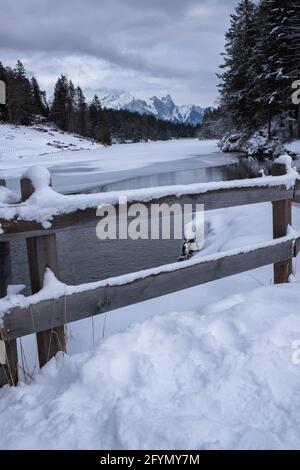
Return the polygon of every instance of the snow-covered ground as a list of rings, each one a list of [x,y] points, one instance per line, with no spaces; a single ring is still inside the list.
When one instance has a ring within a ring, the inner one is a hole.
[[[32,384],[0,390],[0,413],[3,419],[0,448],[143,449],[256,448],[300,448],[299,428],[300,410],[298,392],[300,384],[299,367],[295,362],[298,358],[293,347],[300,338],[299,306],[300,302],[299,281],[285,286],[272,286],[272,268],[270,266],[130,307],[70,325],[68,329],[68,355],[51,361],[35,378]],[[262,204],[207,212],[205,227],[206,236],[203,250],[198,256],[225,251],[257,242],[263,242],[272,239],[271,204]],[[23,347],[28,360],[34,356],[33,338],[23,338]],[[300,208],[295,204],[293,212],[293,227],[300,231]]]
[[[169,313],[155,317],[107,339],[88,352],[72,356],[61,356],[49,363],[30,386],[24,385],[14,389],[4,389],[0,393],[1,436],[0,447],[6,449],[300,449],[299,429],[300,411],[299,389],[300,385],[299,352],[293,350],[300,337],[300,321],[299,312],[300,294],[299,283],[287,285],[263,288],[227,298],[208,307],[185,313]]]
[[[68,326],[68,355],[56,357],[38,374],[35,337],[22,338],[23,365],[34,378],[31,383],[0,390],[0,405],[1,425],[0,448],[100,449],[150,449],[223,449],[300,448],[299,428],[300,412],[299,392],[300,380],[296,340],[300,340],[299,308],[300,304],[299,274],[295,260],[295,282],[285,286],[272,286],[272,267],[269,266],[122,309]],[[203,152],[204,159],[214,158],[215,144],[211,142],[181,141],[138,144],[72,152],[54,148],[55,153],[40,155],[43,144],[48,150],[46,133],[40,132],[45,140],[44,144],[32,142],[32,149],[20,159],[15,151],[5,158],[2,150],[1,175],[18,174],[37,163],[48,166],[76,164],[76,159],[91,169],[98,158],[100,171],[120,165],[131,165],[140,157],[142,166],[158,157],[152,154],[156,147],[169,162],[182,158],[182,152]],[[205,213],[205,242],[198,258],[272,240],[272,212],[271,203],[213,211]],[[300,207],[296,203],[293,208],[293,227],[300,232]],[[2,191],[2,199],[12,203],[13,193]],[[106,156],[110,152],[111,162]]]
[[[56,158],[56,154],[60,155],[64,152],[68,151],[93,150],[96,148],[101,149],[102,145],[98,144],[91,140],[82,138],[56,129],[46,125],[25,126],[6,124],[1,123],[0,126],[0,154],[1,170],[5,171],[10,165],[14,168],[25,168],[31,165],[33,161],[46,161],[52,162]]]
[[[203,168],[223,165],[236,162],[237,158],[233,156],[223,155],[219,152],[216,141],[200,141],[196,139],[187,139],[131,144],[117,144],[110,147],[105,147],[89,140],[41,126],[34,127],[16,126],[5,124],[0,124],[0,178],[5,178],[13,181],[13,190],[19,185],[16,181],[29,167],[38,164],[46,166],[54,176],[54,183],[59,190],[76,190],[89,184],[100,184],[108,174],[115,174],[112,180],[121,180],[130,175],[142,175],[150,172],[157,173],[168,170],[176,169],[174,162],[193,160],[197,163],[191,167]]]

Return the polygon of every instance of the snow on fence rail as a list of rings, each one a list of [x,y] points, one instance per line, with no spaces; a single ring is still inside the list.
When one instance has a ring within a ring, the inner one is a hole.
[[[117,204],[120,192],[101,194],[65,196],[57,193],[51,189],[49,175],[46,170],[31,170],[21,182],[22,203],[0,203],[0,298],[0,317],[0,340],[5,347],[5,360],[0,361],[0,384],[16,384],[18,380],[18,363],[16,339],[36,332],[40,366],[49,361],[57,352],[66,350],[64,326],[68,323],[164,295],[270,264],[274,264],[274,283],[287,282],[292,271],[292,260],[300,251],[300,235],[287,230],[291,222],[291,201],[300,198],[299,174],[291,168],[289,159],[280,157],[273,165],[272,176],[248,180],[169,187],[130,191],[126,193],[129,203],[192,203],[205,204],[205,210],[272,201],[274,241],[202,258],[195,258],[183,263],[177,263],[120,277],[74,287],[65,285],[57,281],[59,275],[55,232],[77,226],[99,222],[95,209],[100,205]],[[11,277],[10,242],[16,237],[26,238],[32,293],[31,297],[17,296],[4,298]]]
[[[120,191],[96,194],[74,195],[63,195],[55,192],[50,186],[50,177],[47,171],[36,171],[36,168],[30,170],[21,181],[23,202],[16,204],[1,204],[1,193],[0,197],[0,241],[9,241],[16,237],[29,237],[48,234],[78,226],[93,224],[99,220],[95,209],[100,206],[114,205],[117,211],[120,197],[125,194],[129,205],[138,203],[151,204],[158,204],[179,202],[183,204],[203,204],[206,210],[225,208],[235,206],[300,198],[300,182],[298,173],[290,167],[284,174],[250,179],[211,183],[173,186],[133,190],[124,192]],[[286,163],[276,163],[282,168],[286,168]]]

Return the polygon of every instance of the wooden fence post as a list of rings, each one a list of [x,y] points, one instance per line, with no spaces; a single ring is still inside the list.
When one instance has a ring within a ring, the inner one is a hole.
[[[58,255],[57,256],[56,235],[54,234],[49,235],[27,238],[26,242],[32,293],[38,292],[43,286],[45,269],[49,267],[57,278],[59,276]],[[53,357],[60,351],[66,352],[66,342],[64,326],[53,328],[49,330],[37,333],[37,342],[40,368],[42,367]],[[34,191],[31,181],[24,177],[21,181],[21,192],[23,201],[27,200]]]
[[[16,340],[13,340],[4,342],[0,336],[0,350],[1,348],[0,357],[0,387],[8,384],[11,385],[17,385],[18,379],[18,365],[17,344]],[[12,270],[11,261],[10,242],[0,242],[0,298],[7,296],[7,287],[12,281]],[[6,186],[5,180],[0,180],[0,186]]]
[[[283,200],[283,201],[272,202],[273,210],[273,237],[274,239],[283,237],[287,235],[288,226],[292,224],[292,200]],[[274,264],[274,283],[277,284],[284,283],[288,282],[289,278],[292,273],[292,259],[288,259],[288,260]],[[274,163],[272,166],[272,176],[279,176],[283,175],[287,173],[286,165],[281,163]]]

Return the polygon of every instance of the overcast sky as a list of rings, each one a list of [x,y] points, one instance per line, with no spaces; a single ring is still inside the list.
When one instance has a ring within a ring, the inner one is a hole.
[[[214,104],[217,97],[217,85],[216,73],[221,60],[220,54],[224,46],[224,33],[229,23],[229,16],[238,2],[237,0],[22,0],[0,1],[0,60],[6,65],[13,65],[18,58],[23,61],[29,73],[34,74],[49,94],[56,79],[61,73],[68,75],[77,84],[81,85],[88,96],[95,92],[104,95],[103,89],[116,89],[127,90],[138,97],[147,98],[153,95],[161,96],[169,92],[178,104],[194,103],[205,106]]]

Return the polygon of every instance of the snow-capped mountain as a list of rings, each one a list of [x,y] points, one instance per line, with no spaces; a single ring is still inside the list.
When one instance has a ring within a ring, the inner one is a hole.
[[[163,120],[168,120],[177,123],[185,123],[195,126],[202,122],[205,109],[199,106],[193,105],[176,105],[170,95],[160,98],[154,96],[147,101],[136,98],[126,91],[122,91],[104,95],[101,100],[103,106],[105,107],[119,110],[124,109],[142,114],[149,114]]]

